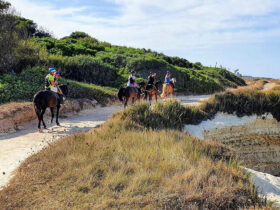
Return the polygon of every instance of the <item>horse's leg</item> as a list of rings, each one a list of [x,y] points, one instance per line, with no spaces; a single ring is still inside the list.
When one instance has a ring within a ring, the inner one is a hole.
[[[41,125],[41,110],[36,108],[35,109],[38,120],[38,128],[40,131]]]
[[[149,94],[149,104],[151,105],[152,98],[152,94]]]
[[[174,99],[174,98],[173,94],[174,90],[173,88],[170,93],[171,94],[171,98]]]
[[[43,116],[46,110],[46,108],[44,108],[41,113],[41,120],[45,129],[47,128],[45,123],[43,119]]]
[[[52,107],[50,108],[51,112],[51,123],[53,123],[54,113],[54,108]]]
[[[134,104],[134,97],[132,97],[132,104]]]
[[[157,101],[157,94],[156,92],[155,97],[156,103]]]
[[[148,91],[143,92],[145,93],[145,96],[144,98],[147,102]]]
[[[56,124],[59,126],[60,126],[60,122],[59,124],[58,119],[59,114],[60,104],[57,106],[56,120]]]
[[[124,107],[125,109],[126,107],[128,102],[128,98],[125,98]]]

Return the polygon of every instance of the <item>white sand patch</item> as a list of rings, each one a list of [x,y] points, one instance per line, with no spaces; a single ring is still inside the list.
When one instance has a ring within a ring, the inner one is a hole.
[[[246,168],[245,170],[250,173],[251,173],[253,181],[256,186],[258,186],[258,193],[264,196],[266,196],[267,199],[271,201],[275,201],[275,204],[274,202],[273,207],[280,208],[280,177],[277,177],[269,174],[256,171]]]
[[[219,112],[219,114],[218,112],[214,118],[215,119],[203,121],[198,125],[185,125],[184,130],[185,132],[190,134],[192,136],[202,139],[204,139],[204,132],[210,130],[215,129],[219,129],[227,127],[245,125],[245,124],[254,122],[258,117],[257,115],[238,117],[236,115],[223,113]],[[266,117],[270,119],[272,119],[273,118],[271,114],[270,114]]]
[[[212,95],[189,95],[187,96],[181,95],[175,97],[177,98],[175,99],[179,100],[182,105],[195,106],[200,104],[204,101],[209,99]]]

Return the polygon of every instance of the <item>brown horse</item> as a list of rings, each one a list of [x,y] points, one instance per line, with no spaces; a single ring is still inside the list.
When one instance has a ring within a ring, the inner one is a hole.
[[[157,101],[157,96],[162,86],[162,82],[160,81],[158,81],[154,84],[156,85],[149,84],[146,86],[145,93],[145,100],[147,100],[149,96],[149,103],[151,104],[152,97],[155,96],[155,100]]]
[[[124,107],[125,109],[130,98],[132,100],[132,104],[134,104],[135,100],[140,100],[140,90],[144,88],[145,88],[145,86],[144,82],[142,82],[138,84],[139,86],[139,88],[133,87],[120,88],[118,92],[118,97],[120,101],[124,103]]]
[[[176,80],[177,79],[173,78],[171,80],[174,85],[174,87],[172,84],[168,83],[164,83],[163,86],[161,97],[165,99],[170,95],[172,99],[173,97],[174,88],[176,81]]]
[[[54,107],[57,107],[56,120],[56,124],[59,126],[58,118],[60,106],[61,105],[60,102],[58,94],[55,93],[48,90],[42,90],[35,94],[34,97],[33,103],[34,105],[35,111],[39,121],[38,124],[38,128],[40,132],[41,125],[41,121],[42,122],[45,129],[46,129],[46,125],[43,119],[43,116],[47,108],[50,107],[51,113],[52,114],[51,123],[53,122],[54,114]],[[60,85],[59,87],[61,90],[64,96],[67,96],[69,92],[68,86],[66,85]]]

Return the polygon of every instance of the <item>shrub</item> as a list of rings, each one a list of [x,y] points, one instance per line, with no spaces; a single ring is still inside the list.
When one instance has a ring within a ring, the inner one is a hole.
[[[47,67],[34,67],[32,68],[28,68],[19,74],[15,75],[7,74],[0,78],[0,104],[13,101],[32,101],[33,97],[37,91],[44,89],[45,84],[44,79],[47,73]],[[59,80],[60,84],[64,83],[69,85],[70,93],[69,97],[74,98],[85,98],[98,100],[97,101],[102,104],[106,104],[108,101],[108,99],[114,100],[117,90],[113,88],[107,87],[102,87],[92,84],[88,84],[61,78]]]
[[[51,66],[56,66],[57,68],[65,78],[76,80],[82,82],[93,83],[98,85],[107,86],[115,86],[115,80],[117,77],[117,71],[110,65],[102,62],[102,60],[95,58],[91,56],[80,55],[72,57],[56,56],[50,56],[48,63]]]

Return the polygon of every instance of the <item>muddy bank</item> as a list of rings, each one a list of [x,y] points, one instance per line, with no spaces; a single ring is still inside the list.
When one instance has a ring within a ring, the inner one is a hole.
[[[16,130],[20,130],[22,126],[26,123],[36,119],[36,116],[32,102],[20,102],[18,103],[13,103],[5,104],[0,106],[0,134],[4,134],[10,132],[15,132]],[[98,104],[98,102],[94,100],[84,99],[70,99],[65,101],[65,102],[61,107],[60,112],[60,116],[62,116],[66,114],[70,114],[77,113],[83,110],[95,108]],[[48,108],[45,115],[50,117],[50,111]]]
[[[198,138],[214,140],[229,146],[233,149],[245,166],[253,169],[257,171],[268,173],[276,176],[280,176],[280,123],[275,120],[270,114],[259,117],[255,115],[251,116],[239,117],[222,113],[218,113],[213,120],[205,121],[196,126],[192,125],[185,125],[185,131]]]
[[[278,209],[280,206],[280,187],[279,183],[280,169],[280,123],[275,120],[271,114],[260,116],[252,115],[254,116],[245,116],[240,118],[236,116],[222,113],[219,113],[211,120],[204,121],[198,125],[185,125],[185,131],[191,135],[201,139],[205,139],[217,141],[230,147],[234,153],[238,156],[241,161],[243,166],[247,167],[246,171],[252,174],[252,178],[256,186],[258,186],[258,190],[259,194],[266,196],[268,200],[274,201],[278,201],[272,205]]]

